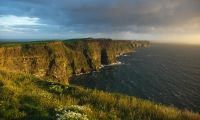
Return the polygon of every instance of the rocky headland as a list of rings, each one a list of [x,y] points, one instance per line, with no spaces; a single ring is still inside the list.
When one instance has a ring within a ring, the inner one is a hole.
[[[116,63],[116,56],[125,53],[130,52],[134,52],[136,47],[144,46],[142,47],[151,46],[151,44],[149,41],[141,41],[123,40],[101,39],[85,38],[87,39],[77,39],[67,40],[61,41],[61,40],[37,42],[8,44],[7,45],[1,44],[0,47],[0,69],[4,70],[20,72],[34,75],[38,77],[46,77],[51,78],[60,82],[68,84],[68,78],[73,75],[95,71],[99,69],[102,64],[109,64]]]

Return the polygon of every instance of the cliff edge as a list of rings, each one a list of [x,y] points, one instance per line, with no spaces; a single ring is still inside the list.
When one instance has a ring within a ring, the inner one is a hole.
[[[116,62],[116,56],[122,53],[130,52],[134,52],[136,47],[143,46],[151,46],[151,43],[148,41],[140,41],[122,40],[100,39],[87,38],[85,39],[67,40],[63,41],[57,40],[53,41],[33,42],[28,43],[12,44],[5,45],[1,44],[0,49],[0,69],[4,70],[20,72],[34,75],[40,77],[48,77],[58,81],[64,83],[68,84],[68,78],[73,75],[77,74],[90,72],[93,71],[98,70],[101,64],[110,64]]]

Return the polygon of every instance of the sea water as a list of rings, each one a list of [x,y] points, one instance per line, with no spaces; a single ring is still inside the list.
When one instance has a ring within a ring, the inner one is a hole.
[[[82,86],[86,88],[94,88],[108,92],[116,92],[129,95],[163,104],[169,106],[171,105],[180,109],[188,109],[196,112],[200,112],[200,46],[196,45],[183,45],[161,44],[155,44],[151,47],[140,47],[136,49],[136,52],[132,53],[128,53],[125,55],[117,57],[117,60],[121,62],[121,64],[117,64],[104,67],[98,71],[83,75],[70,78],[70,83]]]

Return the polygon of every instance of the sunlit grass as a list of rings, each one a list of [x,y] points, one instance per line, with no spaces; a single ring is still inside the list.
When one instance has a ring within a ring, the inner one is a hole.
[[[43,119],[57,119],[62,118],[71,119],[77,115],[80,119],[86,119],[97,120],[101,119],[106,120],[128,120],[137,119],[145,120],[143,119],[158,120],[200,120],[200,115],[196,113],[186,110],[179,110],[171,106],[165,106],[158,104],[145,100],[140,99],[121,94],[113,93],[108,93],[101,91],[89,89],[85,89],[81,87],[61,84],[53,81],[52,79],[43,78],[39,78],[29,75],[0,71],[0,119],[4,120],[11,119],[29,119],[27,120],[36,119],[34,120]],[[62,107],[62,110],[57,110]]]

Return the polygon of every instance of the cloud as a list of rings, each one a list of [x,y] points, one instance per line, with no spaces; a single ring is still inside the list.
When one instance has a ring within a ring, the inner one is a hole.
[[[6,0],[0,0],[0,21],[1,25],[6,31],[6,27],[10,29],[17,30],[30,33],[38,34],[38,32],[45,34],[59,34],[55,36],[68,33],[72,30],[74,34],[94,34],[101,33],[101,35],[109,34],[119,34],[129,32],[133,34],[170,34],[174,33],[179,34],[200,33],[200,1],[198,0],[130,0],[123,1],[119,0],[99,0],[95,1],[91,0],[72,0],[74,1],[66,0]],[[10,21],[4,21],[5,17],[9,17]],[[20,23],[15,21],[25,21]]]

